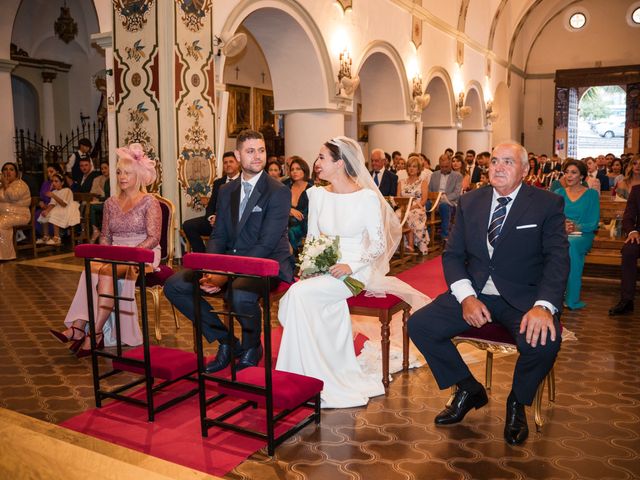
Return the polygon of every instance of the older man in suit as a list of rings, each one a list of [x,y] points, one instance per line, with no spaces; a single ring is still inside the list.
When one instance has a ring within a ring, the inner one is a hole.
[[[224,175],[214,181],[210,197],[207,204],[204,216],[194,218],[187,220],[183,223],[183,229],[193,252],[202,253],[206,251],[205,245],[201,237],[211,235],[213,225],[215,221],[216,209],[218,193],[221,186],[237,178],[240,174],[240,165],[233,151],[223,153],[222,166]]]
[[[446,240],[448,237],[451,214],[451,209],[456,206],[459,198],[462,192],[462,184],[463,176],[458,172],[452,171],[451,160],[447,155],[441,155],[439,159],[439,169],[434,172],[431,176],[428,187],[429,192],[441,192],[440,202],[438,206],[439,212],[441,219],[441,237]],[[426,208],[430,210],[431,206],[428,202]]]
[[[220,188],[216,220],[207,247],[207,253],[225,254],[272,259],[278,261],[280,265],[278,278],[272,284],[277,284],[279,280],[292,282],[294,262],[290,252],[287,230],[291,201],[290,190],[280,182],[265,173],[266,155],[265,143],[261,133],[246,129],[237,136],[235,155],[242,167],[242,176]],[[262,287],[255,280],[239,278],[233,281],[232,310],[236,312],[241,323],[243,334],[241,343],[234,339],[230,346],[227,342],[227,330],[205,299],[198,305],[203,323],[203,334],[210,343],[217,340],[221,343],[216,358],[207,365],[206,372],[212,373],[223,369],[229,365],[233,351],[239,359],[237,369],[257,365],[263,353],[260,338],[262,320],[259,302]],[[195,317],[193,298],[192,270],[184,270],[172,276],[165,284],[164,291],[168,299],[188,318],[193,321]],[[202,289],[209,293],[216,293],[223,287],[222,279],[208,275],[202,281]]]
[[[516,341],[519,354],[516,364],[511,392],[508,397],[504,438],[510,444],[520,444],[528,437],[528,429],[524,406],[531,404],[538,387],[553,366],[561,341],[558,318],[569,271],[569,257],[562,198],[549,192],[521,183],[528,172],[527,152],[520,144],[499,144],[493,151],[489,167],[491,187],[481,188],[465,194],[459,202],[453,231],[443,256],[444,273],[450,290],[436,298],[432,303],[413,314],[409,321],[409,335],[427,360],[440,388],[458,386],[453,402],[434,418],[438,426],[459,423],[470,409],[483,407],[488,401],[484,387],[474,378],[450,339],[472,328],[478,328],[489,322],[496,322],[507,328]]]
[[[374,149],[371,153],[371,163],[372,169],[371,173],[375,183],[383,196],[395,196],[397,192],[398,176],[385,167],[385,152],[381,149]]]
[[[633,312],[634,308],[634,299],[638,274],[637,262],[640,257],[640,185],[636,185],[631,189],[624,212],[622,222],[622,231],[626,236],[625,243],[621,250],[622,256],[622,268],[621,297],[619,303],[609,310],[609,315],[620,315]]]

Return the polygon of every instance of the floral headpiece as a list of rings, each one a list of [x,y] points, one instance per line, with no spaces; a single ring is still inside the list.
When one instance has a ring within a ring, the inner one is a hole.
[[[133,143],[126,147],[121,147],[116,149],[116,152],[119,158],[130,160],[134,166],[141,184],[145,186],[153,184],[156,179],[156,161],[149,158],[140,143]]]

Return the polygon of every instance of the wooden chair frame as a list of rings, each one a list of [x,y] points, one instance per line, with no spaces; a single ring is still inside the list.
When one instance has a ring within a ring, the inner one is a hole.
[[[436,226],[441,223],[440,219],[436,217],[441,197],[441,192],[428,192],[428,199],[427,204],[431,201],[431,207],[427,211],[427,220],[426,224],[430,231],[430,242],[435,245]]]
[[[21,250],[32,249],[34,257],[37,257],[38,245],[36,244],[35,213],[36,208],[40,199],[38,196],[32,196],[29,208],[30,210],[30,221],[26,224],[14,226],[13,229],[13,237],[14,249],[16,253]],[[18,245],[16,238],[16,234],[18,230],[30,230],[31,238],[30,244]]]

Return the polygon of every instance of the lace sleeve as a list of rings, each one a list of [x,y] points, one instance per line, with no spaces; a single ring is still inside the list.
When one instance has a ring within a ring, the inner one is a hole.
[[[113,215],[113,210],[115,206],[115,197],[111,197],[104,203],[102,224],[102,228],[100,238],[100,244],[105,245],[112,245],[112,236],[111,229],[110,220]]]
[[[145,222],[147,237],[137,246],[141,248],[153,249],[160,243],[162,224],[162,213],[159,201],[149,195],[148,205],[145,210]]]
[[[375,196],[371,195],[367,200],[368,210],[371,210],[371,215],[367,217],[365,226],[367,241],[361,255],[361,262],[366,264],[371,263],[377,258],[385,252],[386,246],[382,223],[379,201]]]

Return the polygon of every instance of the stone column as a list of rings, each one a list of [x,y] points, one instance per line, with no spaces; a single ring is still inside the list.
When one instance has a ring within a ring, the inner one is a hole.
[[[480,130],[459,130],[457,135],[458,145],[458,150],[466,151],[468,149],[472,149],[477,152],[487,151],[491,151],[490,140],[490,132],[481,128]]]
[[[453,127],[429,127],[423,128],[422,135],[421,152],[425,154],[431,161],[432,169],[438,164],[438,160],[446,148],[452,148],[454,151],[458,149],[457,129]]]
[[[344,114],[340,111],[291,111],[287,112],[277,112],[285,115],[285,152],[286,156],[297,155],[301,156],[311,166],[317,157],[320,147],[330,138],[344,134]]]
[[[6,59],[0,59],[0,98],[2,98],[2,102],[0,102],[0,118],[2,118],[2,122],[0,122],[0,152],[0,166],[8,161],[15,161],[14,142],[15,129],[13,107],[13,101],[11,79],[11,71],[16,67],[18,63],[14,61]]]
[[[40,102],[41,122],[42,134],[44,141],[55,145],[55,134],[56,130],[55,125],[55,111],[54,102],[53,81],[57,76],[56,72],[46,71],[41,72],[43,82],[42,87],[42,97]]]
[[[396,150],[400,151],[405,158],[415,150],[415,122],[407,121],[402,121],[398,122],[381,122],[369,124],[368,133],[368,137],[369,149],[381,148],[390,154]]]

